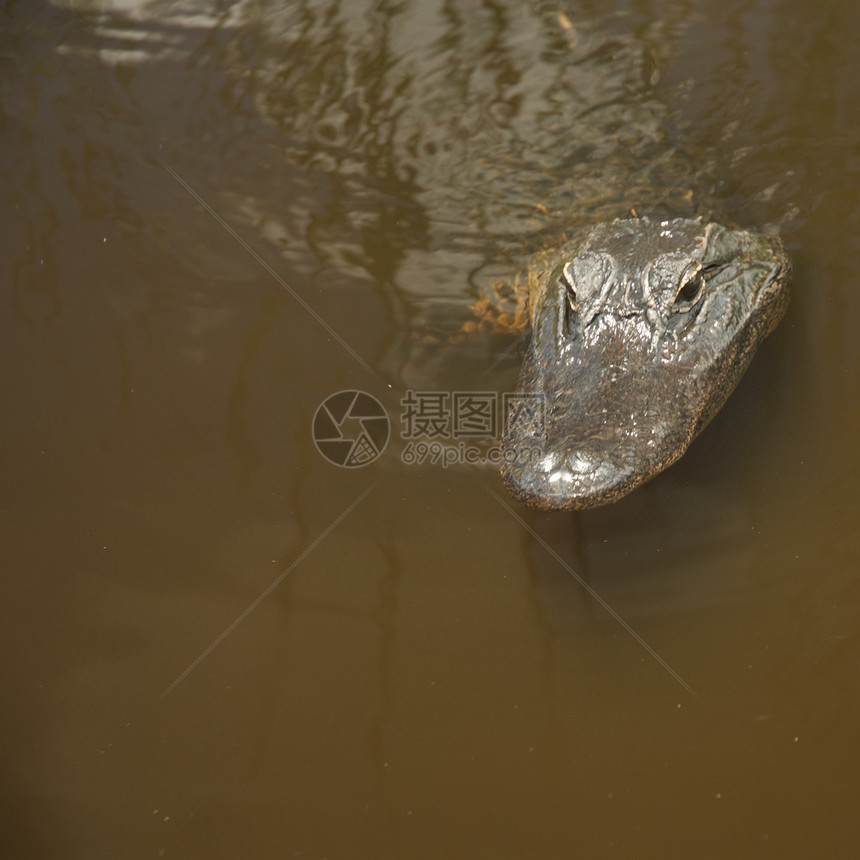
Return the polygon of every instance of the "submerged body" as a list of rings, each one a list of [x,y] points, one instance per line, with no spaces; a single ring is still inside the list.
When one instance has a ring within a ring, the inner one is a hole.
[[[530,298],[531,339],[504,434],[502,476],[509,491],[521,502],[540,509],[582,509],[616,501],[676,461],[724,403],[746,369],[760,342],[776,327],[787,307],[791,264],[778,239],[695,220],[652,221],[642,218],[610,222],[583,231],[560,250]]]

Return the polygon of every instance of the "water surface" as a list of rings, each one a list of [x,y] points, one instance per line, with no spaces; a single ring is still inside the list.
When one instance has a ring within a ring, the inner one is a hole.
[[[844,856],[856,842],[858,675],[858,256],[858,12],[849,2],[573,2],[559,8],[538,2],[51,3],[22,1],[6,7],[0,88],[3,112],[2,271],[4,546],[5,844],[18,857],[297,857]],[[796,265],[791,309],[723,411],[679,464],[617,505],[580,514],[532,514],[507,499],[494,468],[402,463],[401,402],[409,390],[501,393],[513,389],[523,345],[513,333],[460,331],[473,312],[569,228],[630,213],[708,215],[782,235]],[[315,450],[310,428],[320,402],[341,389],[362,389],[382,401],[394,423],[390,447],[367,468],[336,468]]]

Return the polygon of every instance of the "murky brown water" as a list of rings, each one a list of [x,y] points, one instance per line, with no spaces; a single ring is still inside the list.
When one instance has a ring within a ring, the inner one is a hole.
[[[569,28],[550,4],[407,2],[49,4],[24,0],[4,10],[2,77],[3,501],[4,852],[8,857],[355,857],[848,856],[858,840],[860,673],[858,519],[858,177],[860,173],[860,19],[849,1],[565,3]],[[683,213],[711,210],[742,224],[781,232],[797,264],[791,309],[726,408],[678,465],[618,505],[576,516],[530,514],[508,500],[492,467],[401,464],[400,399],[409,390],[507,392],[516,382],[515,337],[484,334],[444,343],[470,317],[469,307],[567,226],[654,207]],[[395,421],[392,444],[374,465],[348,471],[329,464],[314,448],[310,426],[320,402],[341,389],[362,389],[381,400]]]

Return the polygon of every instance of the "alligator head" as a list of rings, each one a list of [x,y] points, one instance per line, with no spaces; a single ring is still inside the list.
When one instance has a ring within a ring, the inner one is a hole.
[[[695,220],[655,222],[640,218],[597,225],[566,244],[530,299],[532,336],[503,435],[502,474],[507,487],[517,500],[539,509],[581,509],[614,502],[676,461],[724,403],[746,369],[758,345],[775,327],[787,308],[791,264],[778,239]]]

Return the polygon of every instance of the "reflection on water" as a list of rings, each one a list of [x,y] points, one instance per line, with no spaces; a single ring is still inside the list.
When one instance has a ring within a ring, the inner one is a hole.
[[[782,856],[844,853],[850,834],[857,663],[856,500],[857,290],[857,11],[849,4],[666,2],[599,4],[388,2],[50,4],[33,0],[7,10],[0,84],[3,112],[4,420],[6,683],[10,696],[6,783],[16,856],[557,856],[625,853],[755,854],[766,844]],[[458,334],[473,306],[573,227],[630,212],[710,216],[782,233],[797,265],[792,308],[727,407],[680,464],[618,505],[579,515],[531,515],[504,501],[493,469],[401,464],[396,439],[376,466],[338,470],[315,452],[309,428],[320,401],[338,390],[360,388],[382,400],[395,422],[407,388],[500,393],[513,387],[521,345],[514,334]]]

